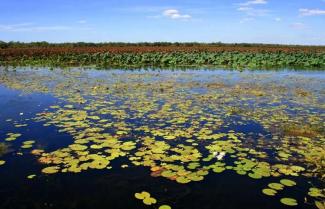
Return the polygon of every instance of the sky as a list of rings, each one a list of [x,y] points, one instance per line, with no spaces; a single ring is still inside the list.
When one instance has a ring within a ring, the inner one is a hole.
[[[60,42],[150,42],[162,41],[175,42],[213,42],[236,43],[268,43],[314,45],[325,45],[325,0],[0,0],[0,41],[15,41],[28,42],[37,41]]]

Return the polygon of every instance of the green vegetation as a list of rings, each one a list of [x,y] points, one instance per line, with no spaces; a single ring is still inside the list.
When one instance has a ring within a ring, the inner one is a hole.
[[[55,67],[78,66],[90,66],[100,68],[118,67],[129,68],[156,67],[169,68],[188,67],[219,67],[237,69],[253,69],[286,68],[321,69],[325,68],[325,47],[321,46],[298,46],[276,45],[254,44],[192,43],[97,43],[72,43],[52,44],[45,42],[28,43],[10,42],[8,43],[0,42],[0,65],[7,66],[37,66],[41,67],[46,66]]]
[[[12,121],[13,125],[23,128],[25,123],[34,122],[56,127],[59,131],[71,136],[71,142],[53,150],[42,146],[37,139],[33,140],[16,130],[11,133],[5,133],[7,143],[19,143],[19,148],[23,155],[31,152],[43,167],[33,175],[46,177],[62,173],[80,173],[95,170],[110,172],[115,169],[131,169],[137,167],[144,167],[152,177],[160,177],[157,181],[164,179],[180,184],[194,184],[202,182],[209,176],[237,174],[244,178],[265,184],[258,191],[271,201],[276,197],[278,202],[288,206],[304,205],[303,201],[294,191],[305,192],[306,202],[313,204],[317,207],[322,206],[325,198],[324,191],[321,186],[325,179],[324,172],[324,111],[323,96],[324,78],[306,77],[299,73],[288,76],[279,76],[275,73],[234,72],[198,71],[171,71],[167,72],[145,71],[103,71],[92,74],[93,70],[69,69],[38,70],[9,68],[0,72],[0,83],[8,88],[28,93],[37,92],[54,95],[59,100],[24,121]],[[163,205],[166,201],[154,192],[154,196],[144,191],[133,195],[141,204],[168,209],[169,205]],[[304,191],[298,191],[303,184],[308,185]],[[0,168],[5,169],[6,165]]]
[[[187,46],[191,47],[198,46],[220,46],[227,47],[231,46],[238,47],[275,47],[298,48],[305,48],[313,50],[314,49],[320,49],[325,50],[325,46],[317,46],[307,45],[303,46],[299,45],[289,45],[273,44],[251,43],[231,43],[213,42],[209,43],[203,42],[138,42],[134,43],[122,42],[102,42],[98,43],[88,42],[77,42],[55,43],[51,43],[44,41],[26,43],[24,42],[17,42],[13,41],[9,42],[0,41],[0,48],[13,48],[36,47],[47,47],[45,48],[52,47],[88,47],[119,46],[159,46],[157,47],[166,46]]]
[[[222,67],[239,69],[244,68],[254,69],[263,68],[279,68],[283,67],[298,68],[320,68],[325,67],[325,53],[319,53],[307,54],[302,52],[292,53],[285,53],[281,52],[277,53],[254,53],[232,52],[199,52],[197,53],[181,52],[167,53],[156,52],[152,53],[143,53],[145,54],[129,53],[118,54],[108,53],[82,54],[69,54],[45,56],[35,56],[31,57],[25,56],[19,57],[12,60],[7,60],[3,57],[0,57],[0,65],[27,66],[49,66],[53,67],[64,66],[95,66],[101,68],[113,66],[130,67],[156,66],[161,67],[174,67],[181,66],[185,67],[206,66]]]

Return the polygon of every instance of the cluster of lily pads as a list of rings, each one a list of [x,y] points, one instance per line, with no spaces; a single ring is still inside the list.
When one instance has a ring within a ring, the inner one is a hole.
[[[221,76],[217,74],[200,77],[196,73],[180,72],[159,73],[153,72],[111,72],[92,75],[87,71],[70,69],[70,71],[55,70],[32,74],[24,71],[17,73],[10,71],[0,73],[0,81],[6,86],[26,92],[36,91],[51,94],[61,99],[60,103],[51,106],[38,114],[33,120],[41,123],[45,126],[56,126],[59,131],[70,134],[74,142],[68,146],[50,152],[45,149],[35,149],[31,151],[44,166],[42,173],[53,174],[60,172],[68,172],[77,173],[94,169],[112,169],[112,161],[124,158],[128,159],[128,163],[120,167],[138,166],[149,167],[152,177],[163,177],[182,184],[204,180],[205,176],[225,172],[233,172],[254,179],[274,177],[289,177],[293,179],[298,176],[315,177],[319,182],[324,182],[325,133],[323,128],[325,112],[323,93],[317,90],[320,84],[318,80],[307,80],[302,77],[290,77],[283,81],[266,74],[232,75]],[[293,186],[297,183],[290,179],[283,179],[278,183],[271,183],[262,192],[267,195],[274,196],[285,187]],[[311,187],[310,196],[318,208],[320,204],[324,204],[324,190]],[[136,197],[146,203],[154,204],[156,200],[146,193],[137,193]],[[294,206],[298,204],[294,198],[285,197],[279,200],[284,204]],[[12,141],[21,135],[8,132],[7,141]],[[24,141],[22,148],[32,148],[34,141]],[[256,124],[251,128],[252,123]]]
[[[17,139],[17,138],[21,136],[21,134],[19,133],[7,133],[7,139],[6,137],[5,141],[13,141]]]
[[[279,181],[281,182],[279,183],[272,183],[268,184],[268,188],[262,190],[263,193],[269,196],[275,196],[278,192],[279,191],[283,190],[285,186],[290,187],[294,186],[297,184],[293,181],[288,179],[283,179]],[[293,206],[294,206],[298,205],[297,201],[293,198],[281,198],[280,202],[286,205]]]
[[[140,199],[138,200],[142,200],[145,205],[149,205],[156,204],[157,202],[157,200],[155,198],[151,197],[151,194],[145,191],[140,192],[142,193],[135,193],[135,198]],[[168,205],[162,205],[158,208],[161,209],[170,209],[172,208]]]

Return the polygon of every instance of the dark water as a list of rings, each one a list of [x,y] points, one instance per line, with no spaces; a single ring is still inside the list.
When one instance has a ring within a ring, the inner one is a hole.
[[[58,209],[94,209],[158,208],[165,203],[175,209],[229,209],[248,208],[252,209],[309,208],[316,208],[313,201],[322,199],[308,196],[308,189],[313,186],[324,190],[324,183],[317,173],[312,176],[306,176],[303,171],[296,176],[274,176],[258,179],[253,179],[246,175],[239,175],[232,169],[219,173],[209,172],[202,181],[193,181],[186,184],[181,184],[168,178],[151,176],[150,166],[135,166],[130,163],[129,156],[122,156],[111,161],[111,169],[89,169],[76,173],[66,173],[44,174],[41,169],[48,167],[37,160],[41,157],[30,154],[33,149],[42,149],[49,153],[73,144],[74,139],[69,131],[60,132],[61,127],[55,125],[43,126],[49,120],[41,121],[35,118],[41,112],[54,112],[49,106],[56,105],[63,107],[67,104],[74,104],[74,109],[83,109],[85,104],[95,104],[97,100],[114,101],[113,107],[126,110],[129,117],[124,119],[130,128],[131,136],[126,136],[124,140],[145,137],[148,133],[136,130],[136,127],[147,125],[153,129],[153,121],[146,117],[158,108],[154,107],[143,116],[135,117],[132,111],[137,112],[141,107],[132,108],[133,101],[153,101],[158,107],[169,102],[173,105],[182,104],[190,99],[195,105],[192,121],[199,121],[203,126],[206,122],[194,118],[201,114],[207,116],[220,115],[222,122],[219,126],[215,125],[214,133],[225,133],[232,132],[245,134],[243,146],[253,147],[270,155],[262,160],[272,164],[281,163],[288,165],[298,165],[310,170],[313,166],[302,158],[282,161],[271,157],[277,154],[276,143],[271,142],[274,135],[283,137],[284,133],[277,129],[279,121],[275,119],[274,124],[269,124],[271,114],[287,114],[290,121],[300,125],[303,120],[307,125],[314,124],[322,126],[325,121],[324,96],[325,72],[284,71],[270,72],[237,72],[217,70],[213,71],[131,71],[103,71],[74,69],[70,72],[58,69],[51,71],[44,69],[38,70],[28,69],[8,70],[0,69],[0,141],[10,145],[8,152],[0,157],[6,163],[0,167],[0,208],[9,209],[49,208]],[[277,182],[284,178],[294,180],[297,185],[293,187],[286,187],[277,196],[269,197],[261,192],[270,182]],[[148,191],[157,200],[157,204],[146,206],[142,201],[135,198],[134,193]],[[311,136],[315,140],[308,145],[324,148],[324,126]],[[197,147],[205,158],[210,153],[204,148],[211,141],[200,141],[194,136],[190,138],[198,143]],[[208,99],[197,101],[203,94],[217,95],[225,100],[217,104]],[[298,206],[287,206],[278,201],[283,197],[290,197],[297,200]],[[191,127],[194,122],[188,122],[175,126],[172,122],[160,127],[173,127],[174,132],[180,128]],[[88,100],[83,105],[68,100],[78,93]],[[19,133],[23,135],[10,142],[4,141],[7,133]],[[21,149],[21,144],[27,140],[36,140],[32,149]],[[95,85],[103,86],[103,82],[110,88],[109,92],[102,91],[93,93]],[[242,115],[239,110],[224,110],[223,106],[250,109]],[[110,123],[118,120],[111,115],[102,115],[100,119],[107,119]],[[228,165],[233,164],[234,159],[227,154],[223,161]],[[176,147],[178,143],[191,145],[179,139],[167,143]],[[108,128],[100,133],[110,133],[116,130],[112,128]],[[134,153],[143,146],[138,141],[137,148],[129,153]],[[317,117],[313,123],[307,121],[309,117]],[[161,89],[153,89],[151,85],[161,85]],[[281,93],[273,87],[281,87],[285,90]],[[299,89],[302,93],[301,98],[294,93]],[[240,92],[245,86],[250,88],[244,93]],[[258,111],[269,111],[265,117]],[[24,127],[15,127],[15,124],[28,124]],[[288,140],[301,140],[295,135]],[[135,90],[134,86],[146,84],[150,86],[142,86]],[[30,174],[36,174],[35,178],[27,179]],[[282,105],[287,105],[285,109],[276,109]],[[129,164],[128,168],[121,168],[122,164]],[[203,85],[210,83],[216,86],[210,87]],[[199,161],[203,165],[210,165],[210,163]],[[173,120],[174,113],[167,117]],[[160,137],[155,138],[159,141],[165,141]],[[71,89],[79,90],[71,93]],[[225,118],[226,113],[232,114]],[[265,141],[260,140],[263,135]],[[168,97],[175,98],[169,101]],[[277,107],[271,112],[272,107]],[[181,165],[180,161],[174,162]],[[230,102],[227,98],[233,98]],[[156,118],[157,124],[160,118]],[[46,90],[41,88],[47,86]],[[116,89],[111,90],[115,85]]]

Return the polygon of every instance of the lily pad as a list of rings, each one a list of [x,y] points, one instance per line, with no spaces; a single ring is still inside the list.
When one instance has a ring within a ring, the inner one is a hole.
[[[280,182],[282,184],[289,187],[294,186],[297,184],[293,181],[288,179],[281,179]]]
[[[296,200],[292,198],[281,198],[280,201],[282,204],[290,206],[297,206],[298,204]]]
[[[32,179],[37,176],[34,174],[31,175],[28,175],[27,177],[28,179]]]
[[[42,172],[48,174],[53,174],[58,172],[60,168],[56,166],[52,166],[50,167],[49,167],[42,169]]]
[[[158,208],[161,209],[171,209],[171,206],[167,205],[162,205]]]
[[[275,196],[277,193],[277,191],[272,189],[270,189],[266,188],[268,189],[263,189],[262,192],[266,195],[271,196]]]
[[[272,183],[268,184],[268,187],[272,188],[270,189],[279,190],[283,190],[284,186],[282,184],[278,183]]]
[[[320,197],[324,198],[325,196],[322,192],[322,190],[318,188],[314,187],[313,187],[309,189],[308,195],[312,197]]]
[[[179,176],[181,177],[177,177],[176,180],[178,183],[182,184],[186,184],[190,182],[191,180],[183,176]]]
[[[157,203],[157,200],[156,199],[152,197],[147,197],[149,198],[145,198],[143,201],[143,203],[147,205],[151,205]]]
[[[149,198],[150,197],[150,193],[146,192],[147,191],[143,191],[140,193],[135,193],[135,197],[138,199],[142,200],[146,198]]]

